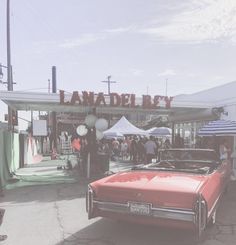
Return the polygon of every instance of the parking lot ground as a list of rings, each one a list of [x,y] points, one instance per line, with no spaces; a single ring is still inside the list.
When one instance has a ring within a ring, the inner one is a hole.
[[[75,182],[62,182],[58,181],[54,183],[50,182],[45,184],[36,182],[29,185],[15,186],[4,191],[4,196],[0,200],[0,207],[4,208],[6,211],[3,223],[0,229],[0,235],[5,234],[9,237],[0,243],[6,245],[101,245],[193,245],[197,244],[202,245],[235,245],[236,237],[236,181],[231,181],[228,192],[223,197],[217,213],[216,221],[216,225],[206,230],[201,242],[196,242],[194,234],[184,231],[165,229],[151,226],[145,226],[120,222],[99,218],[88,220],[85,208],[85,196],[87,185],[89,181],[85,178],[79,175]],[[122,164],[118,166],[117,163],[112,163],[112,170],[116,169],[120,170],[131,166]],[[44,173],[48,173],[46,169],[42,169]]]

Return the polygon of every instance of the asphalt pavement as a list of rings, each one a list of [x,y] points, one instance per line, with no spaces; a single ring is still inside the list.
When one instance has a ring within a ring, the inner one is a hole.
[[[188,232],[154,227],[123,223],[101,218],[88,220],[85,208],[85,196],[88,180],[80,174],[79,170],[75,167],[73,171],[65,169],[59,169],[56,167],[65,165],[65,161],[62,159],[54,162],[46,161],[28,168],[19,170],[16,174],[22,178],[11,185],[4,191],[4,196],[0,198],[0,207],[5,209],[6,211],[3,223],[0,229],[0,235],[5,234],[9,237],[0,243],[6,245],[96,245],[193,245],[197,244],[202,245],[236,245],[236,181],[231,181],[228,192],[223,197],[216,218],[216,225],[206,230],[201,242],[196,242],[194,234]],[[128,162],[110,162],[110,170],[116,172],[128,169],[134,165]]]

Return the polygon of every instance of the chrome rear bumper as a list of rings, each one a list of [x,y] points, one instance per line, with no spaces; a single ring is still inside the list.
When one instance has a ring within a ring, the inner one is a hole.
[[[152,207],[152,205],[150,205],[150,213],[148,214],[141,214],[139,215],[150,217],[169,219],[182,221],[186,221],[195,223],[196,219],[195,216],[197,215],[191,210],[174,209],[166,208],[160,208]],[[105,202],[101,201],[93,200],[93,206],[98,210],[109,212],[137,215],[139,214],[133,214],[130,210],[130,203],[122,204],[123,203]]]
[[[193,209],[180,209],[169,207],[153,207],[153,205],[149,203],[141,203],[131,202],[123,203],[111,202],[99,200],[97,198],[94,194],[93,190],[89,184],[86,199],[86,205],[88,214],[88,218],[90,219],[97,216],[99,212],[110,212],[116,214],[125,214],[134,216],[138,216],[156,218],[178,221],[189,222],[195,225],[199,238],[205,229],[207,224],[207,216],[208,212],[207,204],[205,200],[201,194],[198,194],[196,202]],[[148,205],[148,212],[138,213],[134,213],[131,209],[131,205],[133,204]]]

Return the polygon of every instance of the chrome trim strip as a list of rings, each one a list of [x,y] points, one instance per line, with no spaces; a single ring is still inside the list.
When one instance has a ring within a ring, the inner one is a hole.
[[[93,190],[90,185],[88,185],[87,196],[87,206],[88,218],[90,219],[92,216],[92,214],[94,207]]]
[[[124,213],[128,213],[129,206],[128,203],[126,204],[117,203],[109,202],[94,201],[96,200],[93,201],[94,203],[97,207],[99,209],[103,211],[119,212]]]
[[[149,216],[157,218],[172,219],[177,220],[194,222],[195,224],[195,217],[196,215],[194,211],[177,209],[169,208],[159,208],[153,207],[150,203],[150,215],[146,215],[144,216]],[[129,203],[123,204],[124,203],[105,202],[94,200],[94,205],[99,209],[103,211],[107,211],[121,213],[130,214],[129,207]]]
[[[198,231],[198,236],[200,237],[202,232],[201,227],[201,216],[202,218],[201,209],[201,195],[199,194],[197,202],[198,207],[197,205],[197,212],[198,212],[197,217],[198,225],[197,223]]]
[[[195,213],[193,211],[179,210],[172,209],[158,208],[152,208],[153,215],[154,217],[170,219],[175,219],[184,221],[188,221],[195,222]]]
[[[207,222],[206,218],[207,212],[206,214],[207,210],[206,202],[204,199],[201,201],[201,205],[202,211],[201,210],[202,214],[202,219],[203,217],[201,224],[201,229],[204,230],[206,226],[206,222]]]
[[[200,194],[198,195],[197,206],[198,204],[197,209],[197,219],[198,223],[197,224],[198,231],[198,235],[200,238],[202,234],[206,227],[207,223],[206,216],[208,215],[207,210],[207,206],[206,202],[203,197],[202,194]]]
[[[209,217],[217,205],[219,200],[221,196],[221,194],[220,194],[213,205],[212,206],[211,210],[209,211],[208,212],[208,219]]]

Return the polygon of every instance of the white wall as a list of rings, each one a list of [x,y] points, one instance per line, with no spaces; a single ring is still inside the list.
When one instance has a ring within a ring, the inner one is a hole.
[[[221,119],[227,120],[236,121],[236,104],[232,104],[234,105],[228,105],[224,107],[225,112],[229,113],[227,114],[229,115],[225,115],[224,112],[221,116]]]

